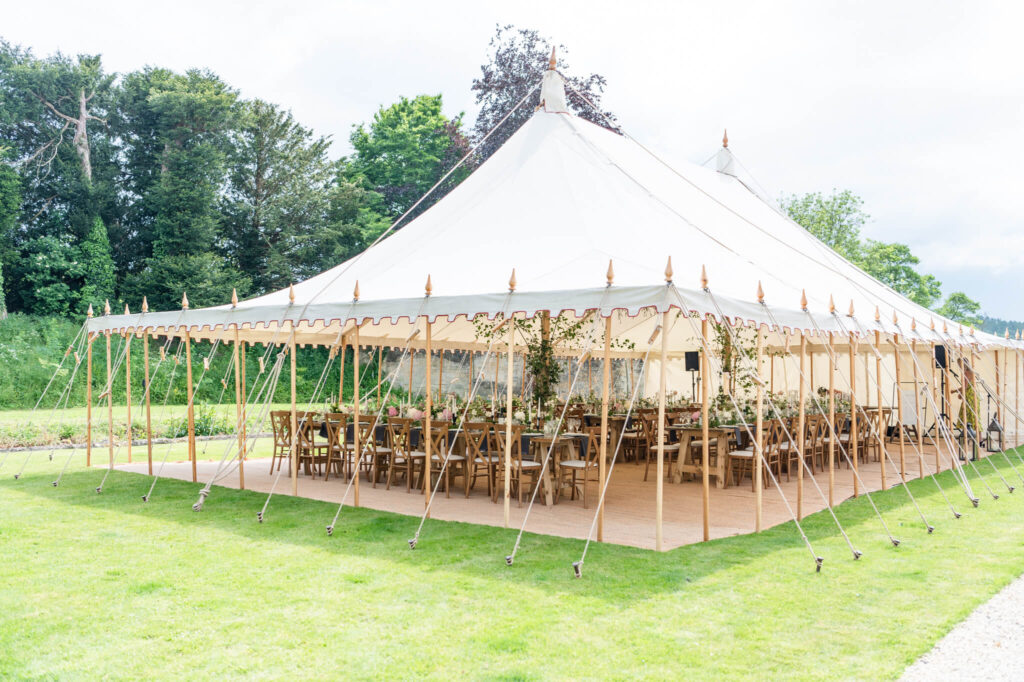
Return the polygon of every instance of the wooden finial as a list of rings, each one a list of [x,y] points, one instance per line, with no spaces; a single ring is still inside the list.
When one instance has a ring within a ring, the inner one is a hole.
[[[708,289],[708,279],[705,265],[702,264],[701,281],[701,289]]]
[[[879,306],[876,305],[875,315],[875,319],[876,323],[881,321],[880,320],[880,311]]]
[[[606,273],[607,285],[609,286],[613,285],[614,275],[612,260],[610,258],[608,268]]]
[[[724,130],[724,131],[722,143],[723,144],[723,148],[728,148],[728,142],[727,129]]]
[[[801,310],[807,311],[808,307],[808,304],[805,290],[802,290],[801,297]]]
[[[187,293],[183,291],[182,305],[182,309],[186,310],[189,309],[189,302],[187,298]]]
[[[668,284],[672,284],[673,272],[671,258],[671,256],[668,256],[667,263],[665,271],[665,279]]]
[[[359,281],[356,280],[353,293],[353,300],[358,303],[360,296]]]
[[[963,336],[963,328],[962,324],[958,324],[958,334],[959,336]]]
[[[515,268],[513,268],[508,284],[510,292],[514,292],[517,284]]]
[[[975,329],[973,325],[969,327],[969,334],[973,337],[975,333]]]
[[[830,314],[835,314],[836,310],[836,308],[833,295],[830,294],[829,305],[829,310]]]
[[[124,315],[130,315],[130,312],[128,304],[126,302],[124,310]]]
[[[146,296],[144,296],[141,309],[143,313],[148,313],[149,311],[148,301]]]
[[[761,281],[759,279],[757,289],[757,299],[759,304],[764,304],[764,293]]]
[[[947,323],[944,319],[943,321],[942,330],[944,334],[948,333],[948,327]]]
[[[931,331],[935,331],[936,328],[934,318],[930,318],[930,327]]]
[[[1006,326],[1004,334],[1004,338],[1009,339],[1010,335],[1009,334],[1008,326],[1007,328]]]
[[[94,315],[94,312],[92,304],[90,303],[88,307],[87,313],[87,317],[91,319]]]
[[[557,65],[556,50],[555,46],[552,46],[551,54],[549,60],[549,70],[555,70]]]
[[[848,316],[850,317],[854,317],[855,312],[854,307],[854,303],[852,299],[851,299],[849,307],[849,311]]]
[[[290,304],[294,304],[295,300],[295,296],[294,285],[293,283],[290,283],[289,288],[289,298]]]
[[[231,307],[233,308],[237,306],[238,302],[237,290],[233,287],[231,298]]]
[[[109,300],[105,300],[104,315],[110,315],[111,313],[111,308],[109,302]]]
[[[911,329],[912,331],[916,331],[916,318],[912,318],[911,325]]]
[[[892,318],[894,326],[899,324],[897,313],[894,308]]]
[[[432,281],[431,276],[429,273],[428,276],[425,287],[425,292],[426,296],[430,296],[432,293]]]

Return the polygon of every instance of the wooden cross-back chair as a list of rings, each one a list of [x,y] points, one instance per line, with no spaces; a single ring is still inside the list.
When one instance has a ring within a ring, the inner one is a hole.
[[[317,443],[318,425],[315,420],[315,414],[311,412],[299,412],[297,416],[298,446],[298,453],[299,461],[306,473],[315,477],[319,472],[321,465],[325,464],[328,458],[328,451],[329,447],[327,443]]]
[[[405,475],[407,493],[411,490],[413,478],[418,470],[422,476],[425,453],[417,450],[413,447],[412,432],[414,420],[407,418],[389,417],[387,422],[388,440],[390,452],[390,463],[386,477],[386,489],[389,490],[396,477],[400,475]]]
[[[434,475],[443,476],[445,495],[450,498],[450,489],[452,480],[460,474],[464,479],[465,494],[468,498],[469,486],[469,480],[466,456],[449,451],[449,430],[452,422],[442,421],[432,421],[429,434],[425,424],[423,430],[425,437],[429,438],[431,446],[430,469],[430,486]]]
[[[376,414],[360,415],[358,427],[360,455],[357,459],[372,480],[372,487],[376,487],[382,475],[386,476],[386,472],[390,465],[390,448],[378,444],[376,436],[376,430],[378,419]]]
[[[326,413],[324,422],[327,433],[328,444],[327,459],[325,469],[325,482],[329,479],[333,466],[338,476],[350,477],[351,452],[348,447],[346,438],[348,415],[343,413]]]
[[[487,491],[489,496],[493,496],[496,470],[501,454],[490,446],[494,442],[491,434],[492,424],[485,422],[466,422],[463,427],[463,431],[466,448],[465,454],[470,471],[471,480],[469,484],[469,489],[474,488],[482,469],[487,481]],[[496,424],[493,428],[500,428]]]
[[[557,496],[560,500],[563,484],[568,483],[571,491],[571,501],[576,499],[578,476],[582,486],[582,496],[584,509],[588,508],[587,484],[591,479],[591,475],[598,475],[598,461],[600,449],[601,426],[589,426],[584,428],[587,437],[581,446],[582,451],[577,458],[559,461],[558,472]]]
[[[523,481],[525,477],[529,478],[528,492],[539,482],[542,471],[542,466],[541,462],[523,458],[522,443],[523,425],[512,425],[512,440],[510,444],[510,454],[511,466],[507,468],[509,474],[511,493],[517,495],[518,503],[522,507]],[[505,460],[506,426],[499,423],[493,430],[497,450],[500,454],[496,474],[498,482],[503,480],[506,469]],[[496,483],[493,500],[497,502],[499,488],[504,488]]]
[[[275,462],[278,472],[280,469],[281,463],[289,458],[291,449],[291,415],[290,411],[283,410],[271,411],[271,421],[273,432],[273,447],[271,467],[271,473],[275,472]]]
[[[651,459],[657,460],[659,427],[658,422],[658,410],[646,410],[640,415],[641,429],[643,436],[643,444],[645,455],[644,481],[648,480],[648,475]],[[678,455],[680,448],[679,443],[669,443],[669,431],[665,429],[664,455],[668,466],[665,470],[667,476],[673,469],[675,460]]]

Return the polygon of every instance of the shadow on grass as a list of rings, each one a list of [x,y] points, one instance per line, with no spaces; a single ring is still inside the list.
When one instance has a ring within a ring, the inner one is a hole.
[[[768,564],[792,571],[796,562],[805,562],[809,580],[815,566],[792,521],[760,532],[681,547],[664,553],[618,545],[591,543],[582,581],[574,581],[571,563],[580,557],[584,541],[525,533],[514,567],[506,567],[504,557],[511,552],[518,531],[460,522],[428,520],[415,552],[406,543],[414,534],[420,519],[391,512],[345,506],[330,538],[324,530],[338,507],[332,503],[283,495],[273,497],[264,524],[257,523],[256,513],[262,506],[267,494],[217,487],[201,513],[191,511],[201,485],[172,479],[162,479],[153,500],[145,504],[140,499],[152,479],[146,475],[112,471],[101,495],[95,492],[104,470],[76,470],[68,472],[57,490],[51,486],[52,475],[31,472],[18,481],[2,480],[0,489],[56,499],[69,507],[134,515],[175,524],[206,527],[254,541],[287,543],[316,549],[337,556],[375,557],[426,572],[454,571],[477,577],[486,576],[542,588],[547,592],[582,593],[600,586],[602,600],[626,603],[668,591],[676,591],[690,583],[771,557]],[[875,553],[880,545],[888,548],[882,528],[866,496],[837,505],[835,514],[856,542],[871,546],[857,548]],[[901,485],[871,496],[895,535],[925,535],[924,527]],[[806,517],[801,524],[817,553],[827,557],[826,571],[851,554],[827,510]],[[932,480],[912,480],[909,485],[931,524],[953,518]],[[973,511],[950,471],[938,476],[946,494],[961,512]],[[1001,484],[993,475],[989,485]],[[1013,474],[1004,462],[1005,476]]]

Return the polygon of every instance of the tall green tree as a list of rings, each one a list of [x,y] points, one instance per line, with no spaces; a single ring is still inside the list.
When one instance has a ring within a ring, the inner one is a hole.
[[[381,107],[368,125],[357,125],[349,138],[355,152],[344,167],[347,180],[360,183],[381,195],[384,209],[389,216],[396,218],[415,204],[469,149],[468,139],[461,133],[462,113],[450,120],[442,113],[442,95],[421,95],[411,99],[403,97],[389,107]],[[470,173],[472,167],[464,165],[417,207],[415,215],[425,210]]]
[[[9,263],[17,256],[14,247],[14,234],[19,218],[21,202],[21,180],[14,168],[3,160],[8,150],[0,146],[0,317],[6,317],[7,313],[5,280],[2,274],[10,267]]]
[[[146,295],[156,308],[170,309],[178,306],[184,291],[192,303],[198,306],[227,302],[233,286],[244,292],[249,286],[247,278],[228,266],[217,251],[218,197],[224,180],[227,133],[234,122],[236,93],[209,71],[192,70],[180,75],[153,70],[148,97],[138,103],[146,110],[137,116],[155,124],[155,144],[159,163],[158,180],[148,183],[146,200],[152,217],[150,252],[143,268],[125,287],[134,299]]]
[[[84,313],[90,304],[99,309],[104,301],[115,298],[116,273],[107,231],[101,219],[97,217],[94,221],[93,227],[82,243],[80,251],[81,273],[83,282],[79,295],[80,299],[79,306],[80,312]]]
[[[238,125],[229,133],[228,182],[221,203],[221,241],[225,254],[238,269],[251,279],[254,294],[284,287],[318,272],[321,264],[317,256],[330,209],[330,195],[335,176],[335,164],[326,156],[331,140],[318,136],[295,121],[291,113],[263,101],[255,100],[241,103]]]
[[[970,298],[963,292],[951,292],[943,303],[937,310],[939,314],[949,319],[968,325],[976,327],[981,326],[983,319],[980,313],[981,308],[980,303]]]
[[[862,247],[858,263],[867,273],[924,307],[931,308],[941,297],[941,284],[933,275],[919,273],[916,267],[921,262],[910,250],[908,245],[897,243],[887,243],[868,239]]]

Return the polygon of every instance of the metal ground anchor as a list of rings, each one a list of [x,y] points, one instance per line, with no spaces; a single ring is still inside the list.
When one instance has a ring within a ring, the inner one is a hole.
[[[14,474],[14,480],[19,480],[20,476],[20,474]]]
[[[415,549],[417,545],[417,540],[418,539],[414,538],[408,540],[408,544],[411,550]]]
[[[854,560],[858,560],[862,555],[862,552],[858,550],[853,550],[853,552]]]
[[[958,512],[954,511],[954,518],[957,519],[961,518],[962,515]]]
[[[577,561],[572,563],[575,578],[581,578],[582,574],[581,569],[582,569],[581,562]]]
[[[934,530],[934,527],[930,525],[928,525],[927,528],[927,532],[928,534],[932,534]]]
[[[149,498],[149,496],[148,495],[145,495],[141,496],[141,498],[144,503],[147,503]]]
[[[892,538],[891,537],[891,541],[894,547],[898,547],[901,543],[900,539]]]
[[[257,512],[257,518],[259,523],[263,523],[263,513],[264,512],[261,511]]]
[[[58,488],[58,482],[59,481],[56,480],[52,481],[52,486],[56,488],[57,486]]]
[[[513,564],[513,555],[509,555],[505,557],[505,561],[508,566],[512,566]]]
[[[96,487],[95,490],[97,494],[101,494],[102,492],[102,486],[98,486],[100,487]]]
[[[327,526],[326,527],[326,532],[328,536],[332,536],[334,528],[333,525],[329,525]]]
[[[979,505],[979,501],[980,502],[979,498],[976,497],[971,499],[972,504],[976,509]]]
[[[816,573],[820,573],[824,559],[821,557],[815,557],[816,569]]]

